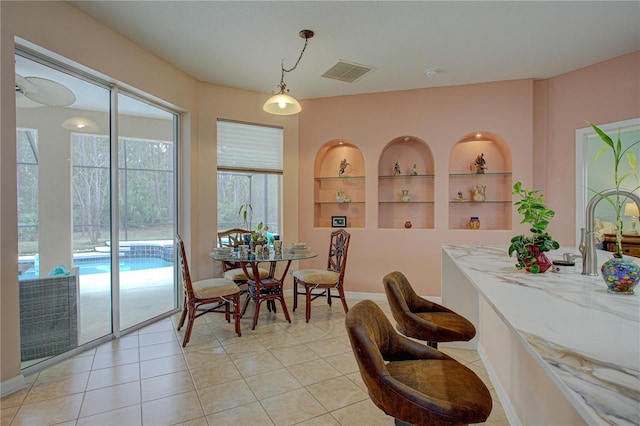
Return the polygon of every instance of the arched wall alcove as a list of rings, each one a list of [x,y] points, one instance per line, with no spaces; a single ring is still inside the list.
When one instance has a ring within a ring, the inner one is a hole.
[[[414,136],[401,136],[390,141],[381,152],[378,165],[378,228],[405,228],[405,224],[410,224],[411,228],[424,229],[434,229],[434,161],[432,152],[427,143],[423,140]]]
[[[333,227],[345,225],[350,228],[364,228],[366,223],[365,216],[366,207],[365,186],[365,163],[364,156],[358,146],[346,140],[336,139],[325,144],[317,152],[314,163],[314,227]],[[343,161],[347,161],[345,167],[340,166]]]
[[[477,217],[481,223],[479,230],[510,230],[512,225],[511,219],[512,215],[512,158],[510,150],[506,142],[499,136],[491,132],[479,131],[464,135],[452,147],[449,159],[449,212],[448,217],[449,229],[472,229],[469,224],[470,217]],[[476,164],[476,160],[483,165]]]

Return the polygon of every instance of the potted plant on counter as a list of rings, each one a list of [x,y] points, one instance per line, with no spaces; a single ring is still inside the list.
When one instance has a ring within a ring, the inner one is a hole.
[[[553,239],[546,230],[550,219],[554,217],[555,212],[547,207],[543,196],[540,190],[532,190],[522,189],[522,182],[517,182],[513,188],[512,195],[518,195],[522,198],[514,203],[519,213],[523,215],[522,223],[529,223],[531,235],[517,235],[512,238],[508,251],[509,256],[516,254],[517,259],[516,268],[524,269],[532,273],[544,273],[552,264],[544,253],[559,248],[559,243]]]
[[[613,174],[614,188],[606,193],[589,189],[608,202],[615,211],[615,219],[616,249],[612,258],[606,261],[601,267],[601,273],[610,293],[627,294],[634,294],[634,289],[640,280],[640,266],[632,261],[623,257],[622,250],[623,226],[622,218],[624,206],[631,196],[627,194],[637,194],[640,185],[635,186],[634,190],[626,190],[621,188],[621,182],[633,175],[638,176],[637,165],[637,158],[631,149],[640,143],[637,141],[624,148],[620,138],[620,131],[615,142],[603,131],[595,125],[589,122],[589,124],[602,140],[604,146],[595,154],[594,161],[601,157],[604,153],[610,150],[613,155]],[[621,162],[625,156],[629,165],[629,170],[625,172],[620,171]],[[638,201],[636,196],[634,201]]]

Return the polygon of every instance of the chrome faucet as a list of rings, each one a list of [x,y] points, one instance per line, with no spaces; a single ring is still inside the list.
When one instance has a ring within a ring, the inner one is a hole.
[[[586,275],[597,276],[599,271],[596,253],[596,248],[594,230],[594,214],[596,205],[602,200],[604,196],[610,197],[618,193],[622,196],[630,198],[640,205],[640,197],[634,192],[623,189],[617,190],[613,188],[602,191],[591,198],[587,205],[586,212],[586,229],[582,229],[581,241],[579,249],[582,255],[582,275]]]

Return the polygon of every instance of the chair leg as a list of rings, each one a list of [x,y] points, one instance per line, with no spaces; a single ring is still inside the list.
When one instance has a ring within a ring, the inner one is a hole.
[[[246,312],[251,296],[249,292],[246,293],[245,301],[242,308],[240,315],[242,318]]]
[[[311,314],[311,288],[310,286],[306,286],[306,307],[305,318],[307,323],[309,322]]]
[[[235,321],[235,330],[238,336],[241,337],[240,318],[240,295],[238,294],[233,297],[233,304],[234,310],[233,314]]]
[[[345,295],[342,286],[341,286],[337,288],[339,289],[338,290],[340,297],[345,313],[348,313],[348,308]]]
[[[288,312],[284,298],[285,297],[281,294],[279,298],[281,304],[283,309],[283,312],[287,321],[290,323],[291,323],[291,319]],[[275,310],[275,301],[273,301],[274,305],[274,312]]]
[[[185,331],[185,334],[182,347],[186,347],[187,343],[189,342],[193,326],[195,319],[196,312],[196,308],[194,304],[190,303],[188,305],[188,318],[187,327]]]
[[[296,278],[294,276],[293,291],[293,311],[295,312],[297,308],[298,302],[298,282]]]
[[[185,319],[187,314],[188,309],[187,304],[187,296],[185,295],[184,303],[183,304],[183,308],[180,319],[178,323],[177,330],[180,330],[184,324]]]
[[[258,321],[260,306],[263,300],[258,296],[257,296],[255,300],[255,306],[253,322],[252,329],[254,331]]]
[[[332,299],[330,291],[330,288],[327,288],[326,291],[327,298],[327,302],[329,306],[332,306]]]

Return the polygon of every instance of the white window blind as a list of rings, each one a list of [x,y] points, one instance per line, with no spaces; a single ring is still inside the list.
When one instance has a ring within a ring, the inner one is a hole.
[[[282,173],[283,167],[283,128],[265,126],[221,120],[217,120],[217,129],[218,158],[217,160],[218,170],[239,171],[258,171]]]

